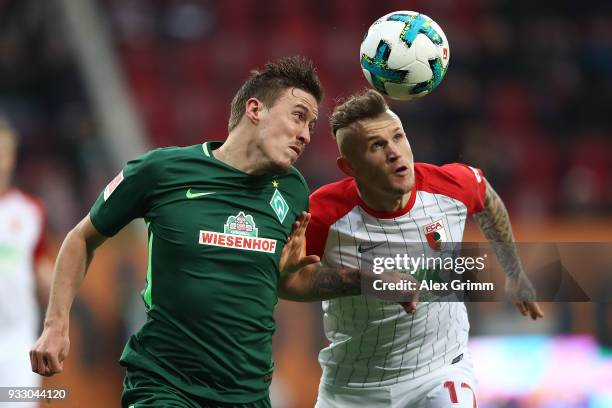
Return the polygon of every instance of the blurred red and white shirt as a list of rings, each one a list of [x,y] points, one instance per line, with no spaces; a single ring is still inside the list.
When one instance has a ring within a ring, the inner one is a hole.
[[[20,372],[31,372],[28,353],[38,336],[40,316],[38,302],[36,296],[36,279],[35,268],[38,258],[45,253],[45,212],[40,201],[16,189],[12,188],[0,194],[0,382],[0,386],[28,386],[20,376]],[[26,363],[25,371],[21,370]]]

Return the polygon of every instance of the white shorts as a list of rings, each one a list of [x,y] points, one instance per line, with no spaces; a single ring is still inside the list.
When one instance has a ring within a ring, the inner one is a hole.
[[[449,365],[423,376],[407,381],[400,382],[394,385],[368,388],[345,387],[332,385],[321,382],[317,402],[315,408],[348,408],[352,407],[385,408],[477,408],[475,389],[476,383],[471,360],[468,356],[455,364]]]

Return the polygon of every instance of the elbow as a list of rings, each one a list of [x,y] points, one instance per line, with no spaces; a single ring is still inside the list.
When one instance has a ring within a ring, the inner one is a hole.
[[[62,248],[72,254],[82,254],[89,264],[94,255],[95,250],[98,246],[96,242],[87,236],[79,224],[69,231],[64,240],[62,246]]]
[[[80,229],[79,230],[79,225],[77,225],[67,233],[66,237],[65,237],[63,245],[74,246],[74,245],[85,244],[85,240],[83,235]]]

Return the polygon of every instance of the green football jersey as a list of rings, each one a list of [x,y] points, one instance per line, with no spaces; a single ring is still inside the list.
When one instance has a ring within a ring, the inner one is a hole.
[[[221,402],[244,403],[267,397],[273,368],[272,355],[272,338],[275,328],[273,313],[277,301],[278,265],[282,249],[300,212],[308,210],[308,188],[301,174],[293,167],[288,174],[255,176],[240,171],[216,159],[211,152],[222,143],[208,142],[201,145],[179,148],[166,148],[154,150],[129,163],[99,196],[90,213],[93,225],[104,235],[112,236],[133,219],[143,217],[148,227],[149,264],[143,296],[148,316],[145,325],[130,338],[121,358],[121,363],[158,373],[177,388],[196,396]]]

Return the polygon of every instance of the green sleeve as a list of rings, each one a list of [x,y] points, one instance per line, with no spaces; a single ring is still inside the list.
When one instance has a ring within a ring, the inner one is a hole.
[[[90,214],[91,221],[98,231],[108,237],[113,236],[126,225],[134,219],[144,217],[150,207],[150,199],[157,182],[155,151],[151,151],[136,159],[129,162],[122,170],[106,187],[100,194],[91,209]]]

